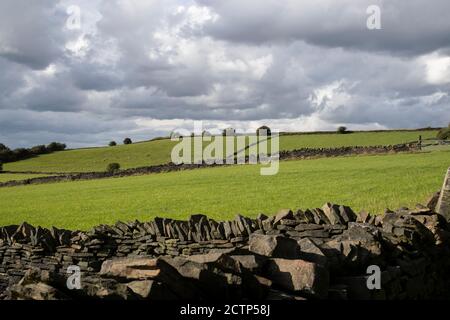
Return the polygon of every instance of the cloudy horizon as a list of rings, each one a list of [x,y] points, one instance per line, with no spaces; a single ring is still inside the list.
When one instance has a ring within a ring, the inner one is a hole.
[[[304,131],[333,130],[342,125],[354,130],[436,127],[446,126],[450,120],[450,3],[446,0],[423,1],[419,0],[322,0],[318,1],[234,0],[136,0],[52,1],[1,0],[0,8],[0,142],[14,148],[60,141],[72,148],[105,145],[111,140],[122,141],[126,136],[138,141],[164,135],[179,127],[191,128],[194,120],[203,120],[207,130],[219,129],[231,126],[243,131],[252,130],[264,124],[283,131]],[[377,5],[381,10],[381,30],[368,30],[366,23],[368,18],[367,7]],[[80,25],[75,28],[71,26],[74,7],[80,9]]]

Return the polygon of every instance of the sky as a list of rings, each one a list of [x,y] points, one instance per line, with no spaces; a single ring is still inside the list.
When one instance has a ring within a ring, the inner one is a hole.
[[[192,131],[194,121],[202,120],[205,129],[213,131],[232,126],[242,132],[252,131],[261,125],[268,125],[275,130],[286,131],[334,130],[341,125],[353,130],[432,127],[446,126],[450,120],[450,2],[446,0],[318,0],[314,1],[292,0],[92,0],[88,1],[48,0],[0,0],[0,142],[12,147],[25,147],[57,141],[66,143],[70,148],[105,145],[112,140],[120,142],[127,136],[137,141],[165,135],[180,128]],[[380,7],[380,29],[368,28],[367,23],[374,15],[368,8],[374,5]]]

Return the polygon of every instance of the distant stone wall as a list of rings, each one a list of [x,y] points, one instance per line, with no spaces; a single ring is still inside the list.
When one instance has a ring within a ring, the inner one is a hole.
[[[67,174],[59,173],[44,173],[47,174],[54,174],[53,176],[41,177],[17,181],[12,181],[0,183],[0,187],[9,187],[33,184],[40,184],[67,181],[87,180],[129,176],[158,173],[187,170],[219,166],[224,166],[219,164],[183,164],[177,165],[173,163],[160,165],[128,169],[113,173],[107,172],[98,172],[76,173]],[[289,151],[281,151],[279,154],[281,160],[290,159],[302,159],[324,157],[333,157],[350,155],[373,154],[381,154],[416,151],[418,148],[416,144],[398,144],[400,145],[383,146],[351,147],[329,148],[305,148]],[[20,172],[23,173],[38,173],[36,172]],[[248,157],[245,158],[248,162]]]
[[[403,152],[415,151],[419,150],[417,144],[414,143],[410,144],[403,144],[383,146],[354,146],[334,148],[303,148],[290,151],[280,151],[280,159],[298,159],[320,157],[334,157],[351,155],[374,154],[381,154]]]
[[[98,226],[87,232],[40,228],[25,224],[0,228],[0,299],[176,299],[183,298],[205,300],[216,298],[271,299],[379,299],[450,298],[450,227],[445,218],[426,206],[419,205],[413,209],[402,208],[394,212],[388,210],[384,215],[374,216],[364,212],[356,214],[348,207],[327,203],[321,208],[302,211],[283,210],[271,217],[261,215],[255,219],[238,216],[232,221],[218,222],[203,215],[195,215],[185,222],[160,217],[150,222],[132,222]],[[66,286],[67,268],[72,265],[79,266],[82,272],[82,290],[68,290]],[[379,266],[381,273],[381,289],[369,290],[367,268],[372,265]]]

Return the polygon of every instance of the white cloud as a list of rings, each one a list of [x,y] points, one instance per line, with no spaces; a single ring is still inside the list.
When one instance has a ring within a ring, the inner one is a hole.
[[[426,67],[427,76],[427,80],[432,84],[443,84],[450,83],[450,56],[441,56],[435,53],[421,58]]]

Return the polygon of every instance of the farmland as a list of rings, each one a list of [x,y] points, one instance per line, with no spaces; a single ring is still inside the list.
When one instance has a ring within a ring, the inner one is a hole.
[[[36,172],[83,172],[104,171],[108,163],[117,162],[124,169],[162,164],[170,162],[171,151],[176,142],[167,139],[109,147],[69,150],[40,156],[26,160],[4,164],[4,170],[15,172],[25,172],[29,171]],[[357,132],[349,134],[301,134],[280,136],[280,150],[292,150],[306,147],[311,148],[351,146],[367,146],[397,144],[417,140],[420,134],[424,138],[436,136],[436,131],[398,131],[376,132]]]
[[[0,188],[0,225],[17,224],[26,221],[36,225],[86,229],[98,224],[113,223],[118,220],[147,220],[157,216],[184,219],[194,213],[204,213],[216,219],[232,218],[237,213],[254,216],[261,212],[273,213],[282,208],[305,208],[321,206],[326,201],[349,205],[356,210],[366,209],[378,214],[388,207],[413,206],[418,202],[424,202],[429,195],[440,188],[444,174],[450,163],[450,151],[436,151],[423,153],[348,157],[307,160],[286,161],[280,162],[280,172],[274,176],[260,176],[258,166],[247,165],[205,169],[132,177],[36,185],[6,188]]]

